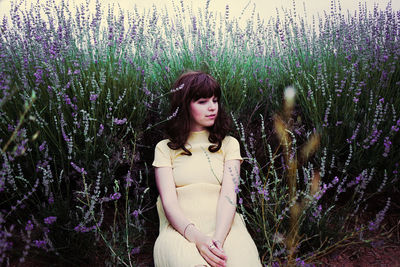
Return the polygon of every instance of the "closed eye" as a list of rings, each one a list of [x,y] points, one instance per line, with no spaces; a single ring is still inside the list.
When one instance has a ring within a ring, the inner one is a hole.
[[[200,104],[204,104],[208,102],[210,100],[208,99],[202,98],[204,99],[199,99],[197,102]],[[212,102],[213,101],[215,103],[219,102],[218,101],[218,98],[213,98]]]

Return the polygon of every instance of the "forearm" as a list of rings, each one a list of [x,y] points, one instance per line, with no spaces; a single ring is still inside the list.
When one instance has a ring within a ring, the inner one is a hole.
[[[196,241],[204,234],[199,231],[199,230],[192,222],[188,220],[180,208],[178,203],[173,204],[169,203],[167,204],[166,202],[165,206],[163,203],[163,209],[164,207],[165,214],[172,227],[188,240],[188,241],[196,243]]]
[[[167,210],[169,210],[165,212],[167,218],[170,222],[173,227],[179,232],[189,241],[195,244],[200,254],[209,265],[214,266],[225,266],[226,260],[226,255],[222,249],[221,244],[215,244],[211,237],[211,236],[206,235],[196,228],[196,226],[187,220],[177,202],[172,201],[172,203],[165,205]]]
[[[156,181],[157,187],[160,193],[160,197],[164,212],[169,222],[175,230],[179,232],[183,236],[191,242],[196,242],[202,234],[195,226],[191,225],[190,226],[191,222],[187,219],[182,210],[180,206],[177,198],[177,194],[173,178],[172,171],[172,167],[166,167],[162,168],[156,168],[155,171]]]
[[[217,208],[216,229],[214,235],[214,239],[220,240],[223,245],[229,232],[235,215],[236,209],[237,197],[235,189],[238,187],[240,176],[240,160],[230,160],[225,162],[224,169],[224,174],[221,189],[220,195],[218,201]]]
[[[225,239],[229,232],[235,215],[236,209],[236,193],[226,193],[222,191],[221,192],[218,202],[217,208],[216,229],[214,234],[214,238],[224,243]]]

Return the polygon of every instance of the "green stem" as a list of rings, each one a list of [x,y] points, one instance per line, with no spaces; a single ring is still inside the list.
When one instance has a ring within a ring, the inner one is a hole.
[[[98,222],[95,217],[94,211],[92,209],[91,214],[93,219],[96,225],[96,230],[99,234],[105,243],[106,245],[110,250],[113,256],[117,258],[124,266],[130,266],[122,259],[118,256],[114,250],[109,244],[103,234],[98,223]],[[90,206],[90,201],[86,183],[85,179],[85,175],[82,173],[83,180],[84,186],[84,190],[87,202],[87,205]]]

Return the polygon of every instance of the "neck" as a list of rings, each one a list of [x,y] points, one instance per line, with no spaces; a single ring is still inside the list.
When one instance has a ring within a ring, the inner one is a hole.
[[[209,130],[205,129],[194,129],[196,130],[192,130],[189,132],[195,132],[193,133],[200,132],[204,132]]]

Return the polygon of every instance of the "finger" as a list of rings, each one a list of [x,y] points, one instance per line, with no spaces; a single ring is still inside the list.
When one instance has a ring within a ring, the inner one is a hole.
[[[224,259],[225,261],[227,257],[221,245],[221,242],[213,240],[214,241],[212,241],[215,248],[215,250],[210,250],[219,257]]]
[[[206,261],[209,265],[213,267],[216,266],[218,267],[219,265],[210,259],[206,254],[207,253],[203,253],[201,254],[202,256]]]
[[[203,257],[207,262],[208,263],[212,266],[219,266],[219,261],[217,257],[212,253],[208,250],[204,250],[201,254]]]
[[[213,241],[217,248],[221,250],[222,251],[224,251],[222,245],[220,241],[216,240],[214,241],[213,239]]]
[[[227,255],[224,250],[221,244],[218,244],[217,246],[219,250],[220,250],[224,257],[225,262],[227,259]]]
[[[216,264],[224,266],[225,264],[225,260],[223,258],[219,257],[215,254],[214,255],[214,251],[220,251],[216,248],[212,248],[214,249],[208,249],[210,250],[206,251],[206,256],[207,254],[208,258],[214,262],[214,264]]]
[[[226,253],[225,255],[224,251],[217,247],[212,247],[214,248],[210,248],[210,251],[215,255],[220,258],[224,260],[226,260]]]

